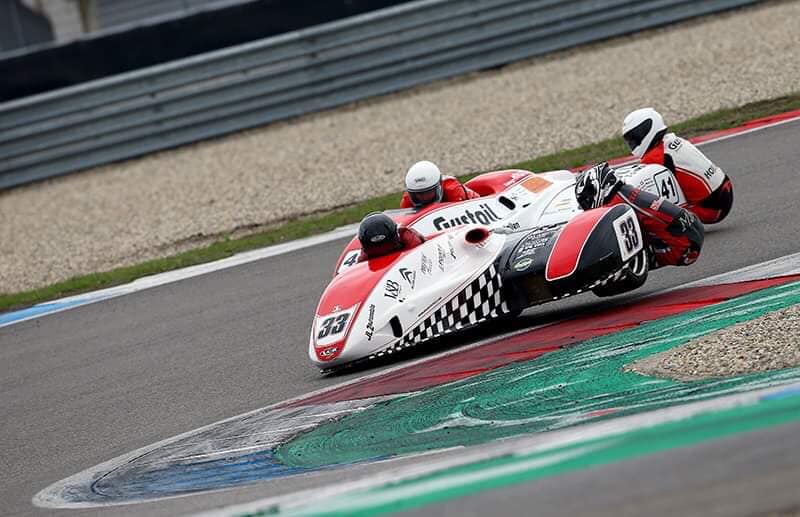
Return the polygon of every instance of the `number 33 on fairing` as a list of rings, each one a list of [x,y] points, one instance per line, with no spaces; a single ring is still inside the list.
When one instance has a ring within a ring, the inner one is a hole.
[[[334,343],[342,338],[346,332],[353,314],[358,306],[356,305],[345,310],[322,316],[317,318],[314,330],[318,346],[324,346]]]
[[[641,232],[638,220],[633,213],[629,212],[614,220],[613,224],[623,262],[628,260],[642,249],[642,239],[640,238]]]

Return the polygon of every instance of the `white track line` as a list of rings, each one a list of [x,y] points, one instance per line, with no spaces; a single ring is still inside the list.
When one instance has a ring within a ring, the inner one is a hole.
[[[736,270],[732,272],[724,273],[696,281],[670,289],[671,290],[676,290],[685,288],[716,285],[727,283],[748,281],[800,274],[800,253],[785,256]]]
[[[147,289],[226,269],[330,242],[355,235],[358,224],[353,224],[319,235],[238,254],[233,257],[141,278],[128,284],[61,299],[36,306],[53,305],[53,309],[37,314],[22,317],[0,324],[0,328],[85,305],[133,293]],[[703,146],[786,124],[800,120],[800,116],[753,128],[729,135],[724,135],[696,145]]]

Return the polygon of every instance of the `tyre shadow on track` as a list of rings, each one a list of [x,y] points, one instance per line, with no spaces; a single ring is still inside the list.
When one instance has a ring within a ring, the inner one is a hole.
[[[492,320],[474,327],[433,339],[425,343],[378,358],[363,361],[323,374],[327,378],[343,377],[389,366],[400,366],[404,363],[425,358],[446,352],[455,352],[461,347],[502,335],[521,331],[579,317],[626,304],[641,294],[647,294],[643,291],[636,291],[612,298],[599,298],[587,294],[587,298],[571,298],[530,308],[525,311],[519,316]]]

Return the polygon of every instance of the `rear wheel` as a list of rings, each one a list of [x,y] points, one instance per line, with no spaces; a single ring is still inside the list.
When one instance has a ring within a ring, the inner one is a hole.
[[[634,290],[642,286],[645,282],[647,278],[649,269],[649,262],[646,247],[626,264],[627,270],[621,279],[593,288],[592,290],[594,294],[600,297],[604,297],[613,296]]]

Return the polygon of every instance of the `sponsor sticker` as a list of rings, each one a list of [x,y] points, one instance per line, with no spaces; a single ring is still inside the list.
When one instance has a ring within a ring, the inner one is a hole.
[[[516,255],[517,259],[524,257],[535,255],[538,249],[544,247],[556,231],[552,229],[542,231],[538,231],[526,237],[518,249]]]
[[[400,268],[399,271],[402,276],[413,290],[415,286],[416,271],[410,270],[406,268]]]
[[[326,348],[318,352],[318,356],[322,359],[327,359],[334,355],[339,349],[336,346],[332,347]]]
[[[445,251],[443,247],[441,245],[437,244],[437,258],[438,266],[441,272],[445,272]]]
[[[577,207],[577,203],[573,195],[572,197],[562,198],[550,204],[545,211],[543,215],[547,216],[559,213],[567,212],[568,210],[573,211],[577,210],[577,208],[573,208],[573,202],[575,207]]]
[[[688,231],[695,220],[693,215],[687,210],[682,210],[678,218],[678,222],[681,226],[681,231],[684,233]]]
[[[513,269],[518,272],[524,271],[529,268],[529,267],[533,262],[533,258],[527,257],[529,258],[523,258],[519,260],[513,265]]]
[[[456,213],[447,217],[439,216],[433,220],[434,230],[439,231],[469,224],[477,224],[488,225],[494,222],[500,221],[502,219],[488,203],[480,203],[477,209],[465,209],[460,213]]]
[[[531,192],[522,185],[517,185],[512,188],[504,192],[504,196],[510,199],[516,203],[523,204],[530,201],[531,197]]]
[[[644,190],[652,192],[655,188],[655,184],[652,178],[648,177],[644,177],[640,182],[638,186],[641,190]]]
[[[523,186],[528,190],[533,193],[538,193],[543,191],[549,187],[552,183],[548,180],[535,175],[522,182],[522,187]]]
[[[398,300],[401,294],[402,290],[400,283],[390,279],[387,279],[384,292],[384,296],[393,299]]]
[[[433,267],[433,263],[432,259],[423,253],[421,256],[420,272],[425,275],[432,276]]]
[[[455,251],[454,245],[453,243],[454,237],[450,235],[448,235],[448,241],[449,253],[453,260],[456,260],[457,258]]]
[[[508,201],[501,202],[497,196],[492,196],[456,203],[445,203],[409,224],[410,227],[424,234],[431,234],[458,228],[467,225],[473,225],[494,226],[514,212],[514,208],[509,208]],[[533,195],[528,192],[528,196]]]
[[[365,330],[365,335],[370,342],[373,337],[375,328],[374,327],[374,320],[376,307],[374,304],[370,304],[368,308],[368,318]]]

